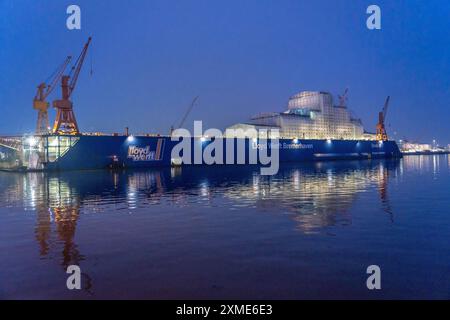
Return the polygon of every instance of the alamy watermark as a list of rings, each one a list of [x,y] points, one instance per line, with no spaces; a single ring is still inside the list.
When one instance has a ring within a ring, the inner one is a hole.
[[[75,290],[80,290],[81,288],[81,270],[79,266],[75,265],[69,265],[67,268],[66,273],[71,275],[67,278],[66,283],[67,289],[72,290],[77,289]]]
[[[78,5],[72,4],[67,7],[66,12],[69,16],[67,18],[66,23],[66,27],[70,30],[81,30],[81,9]],[[368,6],[365,13],[370,15],[366,21],[366,25],[369,30],[381,30],[381,8],[377,5],[373,4]]]
[[[66,21],[66,27],[70,30],[80,30],[81,28],[81,10],[79,6],[77,5],[69,5],[66,10],[66,13],[70,15],[69,16]]]
[[[367,267],[366,272],[366,273],[371,275],[367,278],[366,285],[369,290],[380,290],[381,288],[381,270],[379,266],[377,265],[371,265]]]
[[[379,6],[377,5],[371,5],[367,7],[366,13],[371,15],[367,18],[366,23],[366,25],[369,30],[380,30],[381,28],[381,10]]]
[[[189,130],[182,128],[173,131],[171,140],[178,142],[171,150],[171,158],[181,164],[204,164],[208,165],[219,164],[231,165],[242,164],[247,164],[262,165],[260,171],[262,175],[273,175],[277,173],[279,169],[279,129],[273,129],[269,130],[265,129],[227,129],[224,135],[219,129],[211,128],[203,132],[202,121],[195,121],[193,135]]]

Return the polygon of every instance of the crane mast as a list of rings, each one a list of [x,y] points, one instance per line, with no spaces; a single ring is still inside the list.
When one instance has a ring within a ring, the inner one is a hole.
[[[89,37],[87,42],[84,47],[79,57],[76,62],[75,66],[73,68],[72,66],[71,74],[73,70],[75,72],[74,73],[69,84],[69,98],[75,88],[81,69],[84,62],[85,57],[87,53],[88,48],[92,39],[93,38]]]
[[[90,36],[75,64],[71,69],[70,75],[63,75],[61,79],[62,99],[53,101],[53,105],[57,110],[57,114],[53,128],[53,134],[79,134],[79,130],[73,109],[73,104],[70,98],[76,86],[79,75],[92,38]]]
[[[48,85],[44,82],[40,83],[37,88],[37,92],[33,100],[33,108],[38,111],[38,117],[36,130],[36,134],[40,135],[48,133],[50,129],[49,125],[48,112],[49,104],[46,100],[53,90],[57,84],[60,80],[64,71],[71,60],[71,56],[68,56],[65,60],[59,67],[56,71],[53,78]]]
[[[186,120],[188,116],[192,110],[199,97],[200,96],[196,96],[191,103],[188,108],[179,124],[177,128],[181,128]],[[172,134],[175,129],[173,125],[172,124],[170,131],[171,136]]]
[[[386,99],[384,106],[381,112],[379,112],[379,117],[378,122],[376,128],[376,139],[380,141],[387,141],[388,139],[387,133],[385,127],[385,121],[387,114],[390,97],[389,95]]]
[[[342,107],[346,107],[347,102],[348,88],[346,88],[343,94],[338,96],[341,108]]]

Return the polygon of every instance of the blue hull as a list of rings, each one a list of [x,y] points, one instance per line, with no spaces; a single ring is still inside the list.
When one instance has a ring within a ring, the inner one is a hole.
[[[171,166],[173,160],[171,156],[172,150],[177,143],[169,137],[147,136],[138,136],[130,138],[123,136],[79,136],[77,142],[62,155],[53,161],[44,162],[43,170],[68,170],[118,168],[135,168]],[[305,140],[279,139],[279,162],[321,161],[326,160],[351,159],[386,158],[401,158],[401,153],[395,141],[379,142],[375,141],[337,140]],[[234,149],[226,149],[228,139],[224,139],[223,148],[224,158],[230,150],[234,150],[231,159],[237,164],[237,148],[238,140],[244,143],[246,150],[256,149],[260,147],[259,143],[252,139],[229,139],[234,141]],[[192,149],[199,148],[203,152],[210,142],[197,139],[190,139],[189,143]],[[249,160],[248,153],[245,157],[246,164]],[[194,163],[194,155],[189,162]]]

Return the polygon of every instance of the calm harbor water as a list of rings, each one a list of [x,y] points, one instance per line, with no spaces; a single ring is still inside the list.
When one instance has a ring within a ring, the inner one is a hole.
[[[434,156],[408,156],[401,160],[346,161],[284,165],[276,176],[260,176],[258,167],[205,167],[116,172],[98,171],[56,173],[0,174],[0,299],[26,298],[96,299],[113,298],[239,299],[244,298],[268,299],[329,298],[450,298],[450,157],[446,155]],[[79,265],[82,272],[82,291],[66,289],[66,267],[73,264]],[[373,264],[381,267],[381,290],[369,291],[366,286],[366,267]]]

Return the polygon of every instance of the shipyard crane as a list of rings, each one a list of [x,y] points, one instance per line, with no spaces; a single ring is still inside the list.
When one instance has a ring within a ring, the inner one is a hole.
[[[348,88],[346,88],[343,94],[344,95],[338,95],[338,97],[340,102],[340,106],[342,107],[346,107],[346,105],[348,97],[347,98],[348,92]]]
[[[36,134],[40,135],[48,133],[50,129],[49,125],[48,112],[49,104],[46,100],[60,80],[67,66],[71,60],[71,56],[68,56],[60,66],[56,70],[53,77],[47,85],[44,81],[37,87],[37,91],[36,95],[33,100],[33,108],[38,111],[38,117],[36,130]]]
[[[76,86],[79,75],[89,46],[92,38],[90,36],[87,42],[84,46],[83,49],[71,70],[69,75],[64,75],[61,77],[62,99],[53,101],[53,107],[57,109],[57,114],[53,128],[53,133],[58,134],[79,134],[79,130],[73,110],[73,105],[70,98]]]
[[[376,139],[380,141],[386,141],[389,139],[388,138],[385,127],[385,121],[387,114],[390,97],[389,95],[386,99],[384,106],[381,112],[379,112],[379,119],[376,128]]]
[[[192,101],[182,119],[180,122],[180,123],[177,128],[181,128],[186,120],[188,116],[192,110],[199,97],[200,96],[196,96]],[[170,131],[171,136],[174,130],[175,130],[174,125],[172,125]]]

